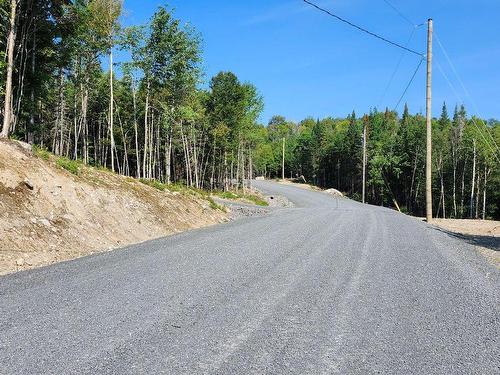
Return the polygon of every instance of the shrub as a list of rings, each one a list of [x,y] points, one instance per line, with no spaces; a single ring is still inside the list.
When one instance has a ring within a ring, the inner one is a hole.
[[[208,196],[204,198],[209,202],[210,209],[211,207],[214,210],[220,210],[224,212],[226,212],[225,208],[222,206],[217,204],[211,197]]]
[[[269,205],[268,202],[259,197],[259,196],[248,194],[249,195],[244,195],[244,198],[250,201],[259,206],[267,206]]]
[[[44,160],[49,160],[51,155],[51,154],[47,149],[39,147],[40,146],[33,145],[32,148],[34,155]]]
[[[144,184],[154,188],[161,191],[165,191],[166,189],[166,185],[156,180],[145,179],[141,178],[139,181]]]
[[[72,160],[65,157],[59,157],[56,162],[57,166],[58,166],[75,175],[79,175],[80,171],[80,165],[78,161]]]

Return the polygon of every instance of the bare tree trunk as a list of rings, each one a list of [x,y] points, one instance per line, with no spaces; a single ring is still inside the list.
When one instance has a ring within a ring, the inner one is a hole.
[[[474,214],[474,198],[475,188],[476,168],[476,142],[474,138],[473,141],[473,165],[472,174],[471,185],[470,206],[470,218],[473,218]]]
[[[475,212],[475,218],[478,219],[479,217],[479,209],[480,191],[480,187],[481,175],[480,171],[478,171],[477,176],[477,181],[476,186],[477,184],[476,193]]]
[[[148,134],[148,123],[149,101],[149,93],[150,85],[149,78],[147,82],[147,87],[145,103],[144,127],[144,139],[143,162],[143,178],[147,178],[146,168],[147,156]]]
[[[141,177],[140,166],[141,165],[140,158],[140,154],[138,140],[138,133],[137,114],[136,93],[135,86],[135,82],[133,79],[132,84],[132,90],[133,106],[133,110],[134,132],[135,137],[136,169],[136,177],[139,178]]]
[[[200,189],[199,163],[198,158],[196,133],[195,135],[194,127],[192,127],[191,132],[192,146],[193,152],[192,150],[193,159],[193,163],[195,180],[195,184],[196,188]]]
[[[463,218],[464,216],[464,204],[465,184],[465,175],[467,163],[467,158],[465,158],[464,164],[462,172],[461,185],[461,193],[460,212],[460,217]]]
[[[216,139],[214,135],[213,145],[212,158],[212,165],[210,182],[211,186],[211,191],[215,190],[214,189],[215,183],[214,178],[215,180],[215,168],[216,150]]]
[[[35,107],[36,109],[35,100],[35,92],[34,85],[32,85],[30,97],[31,101],[29,127],[27,130],[27,139],[26,139],[29,144],[33,144],[34,140],[34,136],[33,134],[35,127]],[[33,34],[32,54],[31,67],[31,73],[33,78],[35,76],[36,60],[36,37],[37,33],[36,26],[36,22],[35,24]]]
[[[243,146],[241,152],[242,158],[241,156],[242,162],[241,160],[242,166],[242,173],[241,171],[242,182],[241,180],[242,184],[243,194],[245,194],[246,187],[245,186],[245,156],[243,148]]]
[[[488,168],[485,165],[484,175],[483,194],[483,200],[482,215],[482,219],[485,220],[486,218],[486,204],[487,198],[486,200],[487,192],[487,179],[490,172],[491,171],[486,169]]]
[[[152,110],[151,113],[151,119],[148,132],[149,136],[148,153],[148,178],[151,179],[153,178],[153,144],[154,124],[154,110]]]
[[[109,57],[110,69],[110,112],[109,116],[110,134],[110,138],[111,160],[111,168],[113,172],[115,172],[114,151],[115,147],[114,132],[113,124],[114,126],[114,101],[113,78],[113,48],[111,45]]]
[[[457,212],[456,193],[456,177],[457,165],[456,156],[456,152],[454,149],[453,154],[453,206],[454,218],[457,218]]]
[[[166,146],[166,178],[167,184],[171,184],[171,164],[172,144],[172,134],[171,127],[169,130],[167,143],[168,141],[168,146]]]
[[[228,177],[227,158],[227,151],[224,151],[224,191],[228,191],[229,190]]]
[[[4,115],[2,131],[0,133],[0,138],[4,138],[8,137],[12,118],[12,81],[14,62],[14,53],[16,34],[16,12],[18,0],[11,0],[11,9],[9,27],[9,32],[7,40],[7,70],[5,91],[4,110]]]
[[[440,178],[441,182],[441,190],[442,208],[442,212],[443,218],[446,218],[446,209],[445,194],[443,177],[443,173],[442,169],[440,174],[441,174]]]

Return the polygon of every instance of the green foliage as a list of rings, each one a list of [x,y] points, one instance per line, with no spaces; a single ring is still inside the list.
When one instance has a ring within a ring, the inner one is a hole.
[[[218,191],[213,193],[221,198],[226,199],[236,199],[240,198],[240,196],[230,191]]]
[[[212,192],[212,194],[224,199],[228,199],[233,200],[243,199],[252,202],[257,205],[260,206],[268,206],[268,202],[264,200],[259,196],[254,194],[244,193],[241,191],[236,192],[232,191],[214,191],[216,192]]]
[[[36,145],[33,145],[32,148],[34,155],[44,160],[49,160],[52,154],[45,148],[40,147]]]
[[[268,202],[259,197],[259,196],[251,194],[246,194],[242,195],[242,199],[243,198],[250,201],[259,206],[267,206],[269,205]]]
[[[283,155],[286,177],[303,177],[308,182],[324,187],[335,187],[354,199],[360,199],[362,180],[362,130],[367,129],[367,201],[373,204],[391,206],[396,202],[406,212],[421,216],[424,211],[425,167],[425,118],[420,114],[412,115],[406,105],[401,118],[393,111],[373,111],[360,117],[353,112],[344,118],[308,118],[296,123],[278,115],[273,117],[266,126],[257,123],[265,102],[256,87],[247,82],[242,82],[233,72],[221,72],[212,77],[206,90],[202,90],[201,36],[191,27],[177,18],[170,8],[161,5],[146,25],[136,25],[121,29],[119,23],[122,6],[121,0],[63,1],[34,0],[32,6],[23,6],[16,18],[17,30],[15,58],[13,100],[16,105],[17,126],[12,138],[41,145],[48,149],[33,149],[41,159],[51,159],[49,152],[69,157],[55,160],[60,166],[78,175],[79,163],[69,160],[81,158],[84,164],[100,166],[105,170],[111,165],[110,98],[110,74],[102,55],[117,47],[130,59],[120,64],[122,75],[113,77],[115,108],[113,120],[114,160],[118,173],[141,178],[141,182],[160,190],[192,195],[211,202],[207,191],[222,190],[260,204],[259,198],[240,194],[248,176],[281,177]],[[435,214],[448,217],[477,217],[483,215],[482,200],[486,197],[484,217],[500,218],[500,173],[496,145],[500,145],[500,123],[468,116],[463,106],[456,107],[451,119],[447,107],[443,105],[441,117],[433,120],[433,188]],[[0,30],[5,37],[8,23],[8,2],[0,0]],[[5,44],[6,38],[0,38],[0,73],[5,73]],[[5,74],[0,74],[0,91],[4,86]],[[477,167],[472,171],[473,159]]]
[[[333,187],[344,192],[353,199],[361,200],[362,178],[362,135],[364,126],[367,131],[367,202],[374,204],[394,207],[396,202],[404,212],[420,216],[425,214],[425,157],[426,141],[425,118],[420,114],[411,115],[406,105],[401,118],[393,111],[378,112],[374,110],[358,119],[354,113],[344,118],[306,119],[297,124],[288,121],[280,116],[274,116],[267,127],[259,129],[254,155],[254,163],[257,173],[272,178],[281,176],[282,138],[286,140],[285,161],[285,176],[303,177],[309,182],[324,187]],[[485,218],[500,218],[500,169],[491,137],[500,145],[500,123],[494,120],[486,122],[474,117],[468,120],[464,106],[456,108],[454,118],[450,120],[446,106],[443,106],[441,117],[433,120],[433,179],[434,215],[459,218],[483,216],[482,200],[486,194]],[[475,188],[471,205],[472,171],[474,143],[476,147],[476,157]]]
[[[140,178],[139,181],[144,184],[154,188],[161,191],[165,191],[167,188],[167,186],[159,181],[152,179],[144,179]]]
[[[226,209],[222,206],[217,204],[212,198],[208,196],[208,197],[203,198],[206,199],[209,203],[210,208],[214,210],[219,210],[225,212],[226,212]]]
[[[77,161],[69,159],[65,157],[58,157],[56,161],[56,165],[61,168],[62,168],[71,173],[78,176],[80,173],[80,163]]]

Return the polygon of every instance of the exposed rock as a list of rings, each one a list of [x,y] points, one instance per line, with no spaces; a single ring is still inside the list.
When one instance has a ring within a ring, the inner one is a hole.
[[[25,179],[24,182],[25,186],[30,190],[33,190],[34,189],[34,185],[29,181],[31,180]]]
[[[26,152],[30,155],[32,154],[32,145],[31,145],[28,143],[17,140],[14,140],[15,144],[16,144]]]
[[[339,191],[333,188],[329,188],[331,189],[324,190],[324,193],[326,193],[330,195],[341,197],[345,196]]]
[[[270,207],[294,207],[294,204],[285,197],[280,195],[272,195],[270,196],[266,196],[265,198],[268,203]]]
[[[40,219],[39,220],[40,224],[41,224],[47,227],[50,227],[51,225],[50,221],[44,218]]]

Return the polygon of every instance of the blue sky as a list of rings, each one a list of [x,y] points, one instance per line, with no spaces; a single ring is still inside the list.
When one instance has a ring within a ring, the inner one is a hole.
[[[249,1],[195,0],[171,0],[167,2],[152,0],[125,0],[122,23],[126,25],[146,23],[159,5],[168,5],[175,10],[176,17],[191,24],[202,34],[206,80],[221,70],[232,71],[242,80],[255,84],[265,99],[265,110],[261,120],[266,123],[273,114],[281,114],[292,120],[298,121],[306,117],[345,116],[354,109],[359,115],[373,108],[394,108],[419,61],[418,57],[406,53],[388,91],[386,88],[401,56],[401,50],[375,39],[329,17],[308,6],[300,0],[253,0]],[[433,0],[417,1],[389,0],[396,7],[416,24],[424,22],[431,16],[434,20],[436,34],[447,52],[465,88],[455,76],[438,44],[435,40],[434,86],[434,115],[439,115],[443,100],[449,104],[450,112],[456,102],[464,101],[470,114],[478,114],[484,118],[500,118],[500,0]],[[405,45],[414,28],[382,0],[311,0],[335,13],[389,39]],[[425,64],[423,64],[405,98],[412,112],[425,111]],[[426,40],[426,25],[415,29],[409,48],[424,52]],[[449,86],[440,70],[440,65],[454,89]]]

